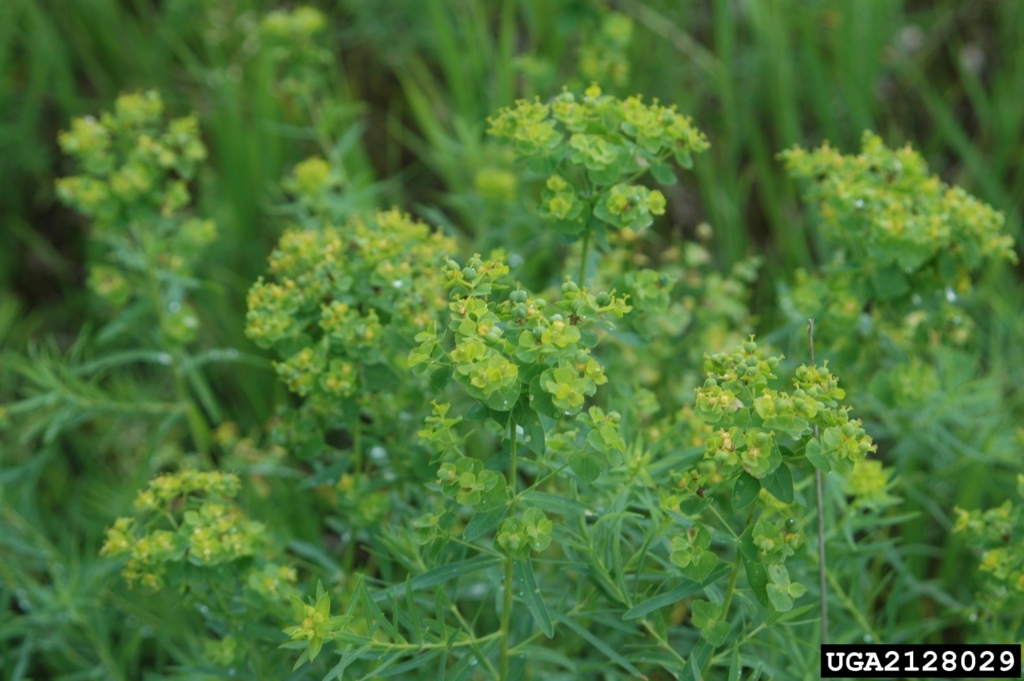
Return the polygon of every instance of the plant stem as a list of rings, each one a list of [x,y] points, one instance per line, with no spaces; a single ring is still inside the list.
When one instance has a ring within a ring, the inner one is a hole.
[[[733,564],[729,582],[722,606],[722,621],[726,620],[736,588],[742,556],[739,546],[737,544],[737,554]]]
[[[585,286],[587,263],[587,257],[589,248],[589,244],[591,232],[591,228],[588,226],[585,231],[582,245],[580,271],[579,272],[578,283],[581,288]]]
[[[499,666],[500,671],[499,680],[504,681],[508,678],[509,662],[509,639],[512,609],[513,605],[513,560],[512,556],[506,556],[505,561],[503,604],[500,629],[501,636]],[[514,517],[516,503],[517,485],[517,426],[514,418],[510,418],[509,424],[510,438],[510,450],[509,483],[512,494],[512,499],[509,506],[508,517]]]
[[[828,618],[826,565],[825,534],[823,507],[823,476],[821,470],[815,466],[816,499],[818,532],[819,576],[821,623],[821,643],[828,644]],[[810,362],[813,367],[815,363],[814,354],[814,321],[811,317],[808,328]],[[819,428],[815,424],[813,430],[815,438],[819,437]]]
[[[728,613],[736,590],[742,557],[742,553],[737,539],[736,554],[731,570],[729,582],[723,602],[720,618],[722,622],[727,622]],[[701,679],[706,678],[710,669],[714,662],[714,654],[710,655],[701,672]],[[754,513],[753,509],[745,525],[744,532],[753,520]]]

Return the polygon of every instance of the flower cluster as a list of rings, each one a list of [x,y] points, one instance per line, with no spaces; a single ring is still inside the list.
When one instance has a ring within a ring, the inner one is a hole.
[[[331,616],[330,596],[324,591],[322,585],[318,583],[316,600],[314,604],[303,603],[298,597],[293,596],[291,600],[294,620],[300,624],[286,628],[284,632],[292,641],[302,646],[304,651],[295,665],[297,667],[308,660],[312,662],[319,654],[324,642],[330,640],[352,620],[352,615]]]
[[[527,508],[521,517],[510,517],[503,521],[496,538],[496,542],[506,554],[517,560],[527,560],[532,550],[541,552],[551,544],[552,521],[548,519],[542,511],[536,508]]]
[[[705,457],[712,459],[724,470],[732,472],[740,469],[760,480],[783,464],[779,445],[787,441],[795,451],[802,444],[807,457],[814,465],[827,471],[833,468],[847,472],[875,448],[859,421],[849,419],[848,408],[838,407],[845,394],[826,367],[801,366],[796,371],[792,393],[769,388],[769,379],[777,378],[772,372],[778,368],[781,357],[764,357],[752,339],[732,353],[719,353],[706,357],[705,370],[708,375],[704,385],[696,390],[696,409],[706,422],[718,426],[706,443]],[[821,427],[820,437],[809,437],[813,424]]]
[[[92,219],[93,237],[108,248],[103,262],[91,263],[88,280],[91,290],[118,309],[129,302],[135,291],[151,291],[154,275],[167,289],[160,312],[162,330],[176,342],[191,340],[197,326],[195,316],[183,301],[181,291],[190,286],[192,273],[203,251],[218,236],[214,222],[188,216],[186,211],[192,201],[189,186],[207,152],[200,139],[197,120],[191,116],[164,121],[164,105],[157,91],[121,95],[115,102],[113,112],[105,112],[97,119],[90,116],[72,120],[71,129],[60,134],[61,149],[77,161],[81,173],[57,180],[57,197]]]
[[[875,263],[879,276],[887,278],[890,266],[912,278],[945,285],[961,284],[988,257],[1016,262],[1012,237],[1001,233],[1005,220],[1001,213],[968,194],[962,188],[946,186],[936,175],[929,176],[927,165],[919,154],[908,146],[894,150],[887,148],[877,135],[866,132],[862,140],[862,152],[857,155],[844,155],[826,145],[810,153],[798,147],[781,154],[791,175],[806,181],[805,198],[819,209],[828,239],[859,253],[858,260]],[[885,297],[890,291],[878,291]]]
[[[196,118],[192,115],[165,123],[163,119],[163,103],[157,91],[122,95],[115,100],[114,113],[104,112],[99,119],[88,117],[74,119],[70,130],[59,136],[60,147],[80,164],[82,174],[59,179],[57,183],[58,196],[91,218],[98,230],[125,229],[133,222],[152,218],[154,214],[169,218],[191,202],[188,183],[194,176],[198,163],[206,159],[206,150],[199,138]]]
[[[857,462],[850,473],[846,477],[844,487],[847,494],[853,497],[853,505],[858,508],[879,510],[899,502],[898,498],[891,495],[889,491],[895,483],[891,479],[893,470],[884,468],[881,461],[865,459]]]
[[[134,506],[143,514],[141,521],[134,518],[118,518],[109,530],[101,553],[114,557],[127,558],[123,574],[129,585],[139,582],[153,590],[160,590],[170,569],[181,571],[185,564],[201,567],[211,567],[253,556],[263,543],[263,524],[247,519],[232,500],[239,490],[239,482],[236,476],[217,472],[208,473],[187,470],[180,473],[163,475],[151,481],[148,488],[138,495]]]
[[[607,323],[610,317],[620,318],[631,309],[622,298],[606,292],[594,294],[570,281],[562,285],[562,299],[552,305],[520,288],[512,290],[505,301],[495,301],[493,295],[502,285],[498,283],[509,270],[501,260],[485,261],[474,255],[463,268],[450,259],[443,269],[451,293],[449,330],[454,333],[455,347],[446,352],[434,327],[415,337],[421,345],[409,355],[409,366],[423,365],[442,375],[453,376],[464,385],[471,396],[495,411],[508,413],[523,394],[527,396],[533,409],[557,418],[578,413],[586,397],[594,394],[597,386],[607,381],[603,367],[590,353],[598,338],[590,328]]]
[[[541,215],[558,231],[570,237],[579,235],[592,226],[641,229],[651,224],[655,215],[664,214],[666,203],[662,193],[633,182],[649,170],[658,182],[671,185],[676,179],[667,161],[673,156],[683,168],[692,166],[692,154],[703,152],[708,146],[706,138],[672,107],[661,106],[657,101],[647,105],[637,96],[623,100],[603,94],[597,85],[591,85],[581,98],[565,90],[549,104],[523,100],[489,118],[491,134],[511,144],[532,170],[548,177],[542,198]]]
[[[276,364],[279,375],[294,393],[326,399],[351,396],[373,387],[365,385],[360,375],[365,365],[382,364],[398,369],[404,364],[404,353],[394,353],[414,334],[428,327],[444,304],[442,279],[434,265],[441,255],[455,250],[454,242],[394,209],[366,220],[355,217],[342,227],[326,227],[319,231],[292,229],[284,234],[269,260],[273,282],[261,279],[249,290],[246,334],[261,347],[274,349],[283,360]]]
[[[1004,233],[1005,216],[958,187],[949,187],[929,173],[923,158],[908,146],[895,150],[887,148],[879,137],[868,132],[863,136],[861,154],[845,155],[826,145],[810,153],[798,147],[781,154],[790,175],[802,181],[803,197],[818,210],[824,238],[835,247],[834,257],[818,277],[799,272],[793,287],[785,290],[780,304],[792,319],[814,317],[820,321],[826,348],[855,350],[866,347],[860,338],[881,334],[898,347],[918,350],[942,336],[961,346],[970,338],[971,321],[957,301],[972,290],[971,276],[988,260],[1017,261],[1012,238]]]
[[[1015,505],[1008,499],[1000,506],[983,511],[955,508],[956,518],[953,529],[954,533],[963,535],[969,543],[982,549],[980,567],[987,580],[986,600],[990,600],[994,611],[1008,610],[1019,614],[1024,598],[1024,505]],[[1024,475],[1017,474],[1017,494],[1024,500]]]

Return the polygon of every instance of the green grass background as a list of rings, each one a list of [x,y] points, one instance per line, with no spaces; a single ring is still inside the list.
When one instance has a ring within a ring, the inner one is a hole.
[[[175,115],[196,109],[211,153],[210,170],[199,181],[201,210],[217,220],[223,234],[206,271],[220,285],[203,309],[217,311],[218,323],[208,325],[211,345],[249,347],[242,334],[245,290],[263,269],[266,255],[280,230],[278,181],[297,160],[321,150],[325,131],[346,171],[353,206],[394,203],[463,234],[478,235],[488,230],[486,214],[473,210],[475,172],[494,160],[484,138],[485,116],[521,95],[550,95],[577,74],[577,47],[598,20],[600,5],[586,0],[324,0],[312,2],[330,18],[326,40],[334,59],[326,74],[336,105],[322,131],[302,126],[273,94],[273,73],[245,36],[267,10],[292,4],[251,0],[0,0],[0,348],[21,351],[47,338],[66,351],[87,319],[83,264],[88,250],[83,219],[55,200],[53,181],[71,170],[55,141],[72,117],[107,109],[120,91],[158,88]],[[707,134],[713,147],[668,195],[677,236],[690,237],[701,220],[713,226],[715,256],[723,267],[754,251],[768,256],[754,302],[766,331],[772,329],[773,282],[819,259],[821,247],[774,154],[794,144],[816,145],[825,140],[849,153],[867,128],[894,145],[911,142],[947,182],[960,184],[1007,214],[1008,231],[1020,241],[1024,167],[1024,4],[1015,0],[907,2],[892,0],[622,0],[609,6],[634,18],[629,85],[618,94],[645,93],[679,105]],[[113,587],[113,567],[95,556],[104,528],[150,475],[127,455],[100,455],[102,437],[78,431],[40,446],[0,441],[0,678],[140,678],[141,668],[162,668],[180,640],[163,633],[186,626],[187,612],[154,619],[160,603],[144,609]],[[987,271],[983,285],[992,310],[983,327],[989,348],[983,390],[973,376],[946,378],[960,393],[935,409],[961,408],[978,393],[964,417],[982,432],[998,432],[1020,410],[1024,360],[1019,268]],[[967,594],[956,592],[962,571],[974,568],[957,543],[942,546],[941,514],[924,515],[903,529],[901,559],[910,566],[888,588],[908,587],[925,598],[867,615],[878,635],[915,641],[947,631],[937,613]],[[244,372],[214,380],[216,395],[244,427],[265,421],[282,391],[267,372]],[[953,486],[958,502],[972,507],[1001,497],[983,484],[990,461],[967,454],[946,476],[977,481]],[[920,421],[883,424],[893,433],[921,433],[903,447],[924,453],[946,446],[961,454],[966,446],[921,429]],[[919,510],[941,494],[939,473],[924,465],[903,471]],[[298,501],[285,511],[298,535],[316,536]],[[14,378],[0,370],[0,395],[14,390]],[[44,347],[35,364],[48,368]]]

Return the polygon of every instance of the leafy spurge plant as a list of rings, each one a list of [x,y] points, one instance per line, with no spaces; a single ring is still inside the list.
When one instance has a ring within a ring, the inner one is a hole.
[[[541,198],[540,214],[558,232],[570,240],[584,238],[579,285],[585,284],[587,249],[591,235],[607,250],[609,228],[640,230],[652,224],[653,216],[665,213],[665,195],[635,182],[649,171],[663,185],[677,181],[669,163],[672,158],[684,168],[692,167],[692,156],[709,148],[705,136],[673,107],[663,106],[656,101],[646,105],[639,96],[622,99],[603,94],[600,87],[593,83],[580,98],[566,89],[549,103],[522,100],[490,117],[489,133],[511,144],[530,170],[547,177]]]
[[[186,293],[198,285],[193,276],[194,264],[217,235],[214,223],[187,215],[192,198],[189,186],[207,152],[199,137],[196,117],[189,116],[164,122],[164,106],[159,94],[153,91],[119,96],[112,113],[75,119],[70,130],[60,135],[61,148],[79,162],[81,174],[63,178],[57,182],[58,197],[92,219],[94,243],[103,248],[91,268],[88,281],[93,291],[118,311],[135,301],[137,306],[156,307],[148,311],[159,320],[159,329],[168,343],[178,345],[194,340],[198,327],[198,318],[186,299]]]

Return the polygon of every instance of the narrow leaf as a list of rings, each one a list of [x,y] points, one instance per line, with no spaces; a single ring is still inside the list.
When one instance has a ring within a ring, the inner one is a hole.
[[[471,542],[495,529],[505,516],[508,508],[507,504],[484,511],[481,511],[476,513],[467,525],[463,533],[463,539]]]
[[[522,597],[535,622],[548,638],[552,638],[554,634],[553,625],[545,602],[536,583],[532,562],[529,560],[523,561],[515,560],[514,565],[514,573],[521,590]]]
[[[491,556],[478,556],[473,558],[455,562],[435,568],[413,578],[410,583],[411,587],[414,591],[426,589],[446,582],[452,579],[495,566],[501,563],[501,559]],[[401,589],[404,595],[405,583],[374,593],[372,599],[377,602],[386,601],[390,596],[390,591]]]
[[[683,577],[682,583],[671,590],[646,600],[627,610],[621,618],[627,620],[640,618],[662,607],[673,604],[702,590],[702,584]]]
[[[585,516],[589,514],[594,514],[594,509],[586,503],[563,496],[535,491],[531,491],[522,494],[522,501],[528,506],[538,508],[549,513],[561,515],[568,518]]]
[[[602,640],[592,633],[588,631],[569,617],[557,611],[551,613],[554,618],[567,626],[587,641],[608,658],[628,671],[632,674],[639,677],[643,676],[640,671],[621,655],[609,646]]]

